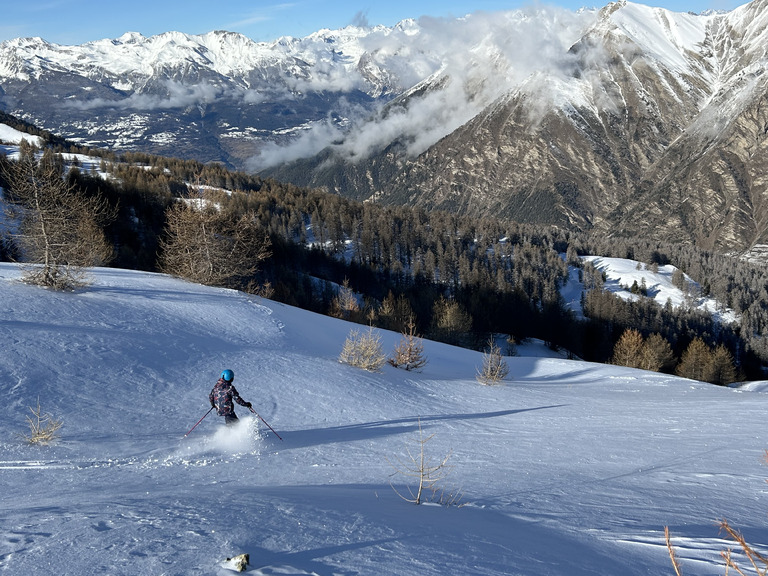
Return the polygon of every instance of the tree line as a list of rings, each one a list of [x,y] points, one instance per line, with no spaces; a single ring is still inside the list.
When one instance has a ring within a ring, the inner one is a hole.
[[[102,206],[97,221],[109,246],[109,264],[116,267],[168,272],[202,282],[255,291],[296,306],[402,332],[413,322],[417,333],[448,342],[481,349],[491,333],[509,334],[514,342],[537,337],[587,360],[609,362],[623,333],[632,327],[645,339],[657,333],[668,342],[675,358],[680,358],[696,338],[712,347],[724,346],[747,377],[759,377],[768,352],[762,333],[768,321],[768,275],[765,267],[695,248],[640,239],[604,238],[578,232],[490,218],[478,218],[421,209],[356,202],[334,194],[302,188],[198,162],[131,153],[100,152],[100,169],[92,172],[75,166],[65,170],[58,152],[93,152],[55,143],[46,148],[44,164],[56,167],[60,181],[90,207]],[[628,302],[602,289],[602,276],[579,258],[587,254],[635,259],[651,268],[672,263],[700,283],[701,293],[718,299],[741,316],[738,324],[724,325],[690,306],[660,306],[647,297]],[[0,158],[0,181],[11,203],[30,206],[19,190],[35,175],[22,173],[23,163]],[[582,304],[584,319],[567,310],[559,292],[569,278],[569,266],[578,268],[587,289]],[[1,239],[0,258],[19,259],[29,248],[18,231]]]

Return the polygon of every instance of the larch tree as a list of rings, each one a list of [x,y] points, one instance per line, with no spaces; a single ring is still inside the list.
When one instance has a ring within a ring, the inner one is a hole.
[[[38,161],[35,148],[22,141],[19,160],[3,173],[10,186],[6,200],[10,205],[10,214],[17,222],[17,229],[11,236],[20,256],[19,260],[25,265],[24,281],[60,290],[70,290],[86,284],[86,267],[103,265],[113,257],[113,250],[104,233],[104,227],[114,216],[114,212],[102,198],[85,196],[67,179],[62,158],[47,149]]]
[[[711,361],[712,352],[705,342],[700,338],[695,338],[682,354],[681,360],[676,369],[676,374],[685,378],[702,381],[707,381],[708,367]]]
[[[259,229],[256,219],[249,213],[236,217],[223,213],[212,203],[202,201],[194,204],[178,202],[168,209],[165,236],[161,241],[160,267],[162,271],[201,284],[220,286],[236,286],[238,281],[247,279],[257,272],[260,262],[270,256],[270,242],[268,236]]]
[[[639,368],[651,371],[659,372],[671,368],[675,362],[675,357],[668,340],[658,333],[654,333],[644,340],[640,353]]]
[[[642,335],[637,329],[628,329],[624,331],[615,345],[611,363],[622,366],[637,368],[641,368],[641,352],[643,348],[644,340]]]
[[[733,357],[727,347],[721,344],[716,347],[711,353],[710,360],[706,368],[705,378],[707,382],[724,386],[729,384],[738,380],[738,376]]]
[[[415,320],[412,316],[409,320],[407,330],[403,331],[401,341],[396,347],[393,354],[388,361],[390,365],[407,370],[419,370],[426,365],[427,359],[424,353],[423,339],[416,333],[416,325]]]
[[[472,329],[472,316],[465,310],[463,306],[454,300],[441,297],[433,304],[433,314],[431,334],[434,339],[452,344],[458,344]]]

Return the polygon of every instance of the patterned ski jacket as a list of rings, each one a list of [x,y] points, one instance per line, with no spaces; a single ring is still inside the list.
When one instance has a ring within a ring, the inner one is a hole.
[[[216,407],[218,416],[224,416],[234,414],[234,408],[233,399],[242,406],[249,406],[240,396],[235,387],[230,383],[220,378],[209,394],[209,399],[212,406]]]

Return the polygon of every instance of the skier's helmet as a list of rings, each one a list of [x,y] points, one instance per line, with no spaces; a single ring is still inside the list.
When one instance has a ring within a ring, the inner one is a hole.
[[[234,372],[229,369],[225,369],[221,374],[221,378],[228,382],[232,382],[234,378]]]

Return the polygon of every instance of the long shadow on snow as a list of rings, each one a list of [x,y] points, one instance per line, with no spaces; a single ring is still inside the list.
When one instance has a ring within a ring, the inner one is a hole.
[[[647,551],[642,547],[626,545],[578,526],[569,526],[556,521],[543,521],[538,514],[527,517],[515,514],[511,510],[469,505],[463,507],[415,506],[404,502],[393,493],[389,485],[325,485],[260,488],[240,493],[246,500],[265,505],[287,510],[286,524],[291,524],[303,514],[321,513],[326,508],[332,511],[328,524],[348,529],[327,530],[304,549],[282,551],[265,547],[262,537],[248,531],[249,539],[239,543],[241,548],[250,552],[254,567],[265,569],[262,573],[328,576],[335,574],[346,576],[365,574],[402,575],[403,557],[412,559],[415,575],[421,565],[428,574],[440,573],[444,576],[464,576],[468,574],[505,574],[589,576],[604,575],[645,576],[649,574]],[[660,535],[658,552],[666,564],[666,552]],[[393,555],[399,556],[389,563]]]
[[[275,566],[275,574],[308,575],[316,575],[353,576],[361,574],[357,569],[344,569],[324,563],[321,559],[342,553],[378,547],[388,543],[396,542],[399,538],[389,538],[376,540],[349,543],[303,550],[295,552],[274,552],[263,549],[258,550],[253,555],[252,563],[254,567],[263,569]]]
[[[431,422],[450,420],[470,420],[502,417],[532,411],[556,408],[566,406],[563,404],[531,408],[478,413],[473,413],[442,415],[418,416],[380,421],[292,431],[280,434],[285,438],[285,449],[299,448],[350,441],[365,440],[418,431],[420,421],[423,428],[428,427]]]

